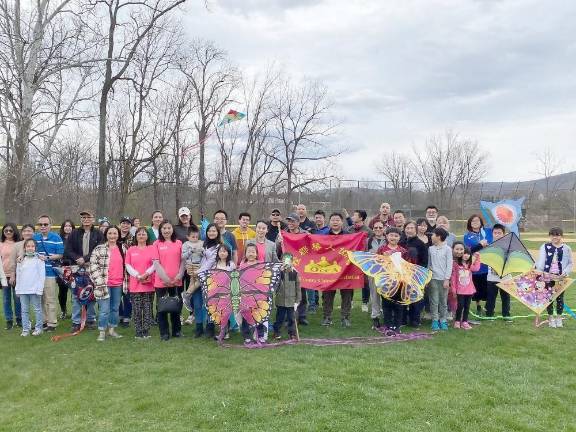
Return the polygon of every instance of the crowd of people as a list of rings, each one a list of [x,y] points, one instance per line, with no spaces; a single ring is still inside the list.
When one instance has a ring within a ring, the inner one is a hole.
[[[406,306],[378,295],[373,279],[366,277],[361,293],[361,309],[371,317],[366,323],[390,336],[400,333],[402,326],[421,327],[423,319],[429,319],[433,331],[448,331],[450,319],[454,329],[471,329],[470,308],[474,301],[476,315],[494,316],[497,296],[501,298],[503,319],[510,321],[510,295],[498,287],[500,277],[480,261],[478,251],[506,234],[505,226],[497,224],[487,229],[481,216],[476,214],[469,216],[462,242],[451,232],[448,219],[434,206],[427,207],[423,218],[408,221],[403,210],[392,211],[389,203],[382,203],[378,214],[369,219],[366,210],[334,212],[327,216],[323,210],[317,210],[310,220],[305,206],[301,204],[283,218],[281,209],[272,209],[268,220],[253,221],[250,213],[240,212],[235,230],[229,231],[228,214],[223,210],[216,211],[202,236],[187,207],[177,210],[178,223],[172,224],[160,210],[152,213],[149,227],[144,226],[140,218],[123,217],[116,226],[104,217],[96,221],[94,212],[86,210],[79,213],[79,227],[70,219],[63,220],[59,232],[52,231],[52,219],[42,214],[35,225],[25,224],[20,229],[13,223],[6,223],[1,230],[0,252],[2,263],[0,270],[6,331],[20,326],[22,337],[56,331],[59,322],[70,317],[72,322],[71,332],[76,333],[85,328],[98,331],[97,341],[122,337],[117,328],[133,325],[137,339],[150,339],[151,327],[158,325],[161,341],[182,337],[182,325],[193,325],[195,337],[215,337],[215,326],[207,312],[198,276],[200,272],[211,269],[233,270],[261,262],[278,262],[284,250],[283,232],[331,235],[367,232],[366,250],[380,254],[400,253],[404,260],[431,269],[432,279],[426,289],[424,299]],[[336,291],[319,291],[301,288],[298,272],[288,263],[283,265],[281,283],[274,295],[276,314],[273,324],[260,325],[255,329],[233,319],[227,328],[220,331],[228,337],[230,331],[241,331],[246,343],[267,341],[269,337],[280,338],[283,325],[287,325],[289,339],[295,337],[296,325],[308,326],[308,315],[322,310],[321,326],[331,326]],[[542,245],[536,268],[559,278],[572,272],[572,252],[563,241],[561,228],[551,228],[549,242]],[[74,266],[87,272],[93,284],[95,301],[87,303],[83,319],[82,303],[56,271],[63,266]],[[350,327],[354,289],[340,289],[342,327]],[[547,308],[550,327],[562,327],[563,295]],[[178,298],[179,306],[165,309],[164,302]],[[188,301],[190,312],[186,318],[180,297]],[[35,326],[32,330],[30,310],[34,312]],[[70,296],[72,311],[68,310]]]

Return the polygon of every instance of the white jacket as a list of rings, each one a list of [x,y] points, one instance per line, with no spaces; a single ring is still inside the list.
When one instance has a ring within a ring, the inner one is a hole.
[[[45,278],[45,263],[36,256],[34,257],[24,257],[22,261],[17,264],[16,273],[16,284],[15,291],[17,295],[24,294],[32,294],[41,295],[43,294]]]
[[[8,286],[7,278],[3,268],[2,262],[0,262],[0,284],[2,287],[7,286]]]

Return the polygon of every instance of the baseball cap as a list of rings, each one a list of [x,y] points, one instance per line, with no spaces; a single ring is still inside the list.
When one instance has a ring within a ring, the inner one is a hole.
[[[128,222],[129,223],[132,225],[132,219],[127,216],[123,216],[120,220],[120,223]]]
[[[94,217],[94,212],[93,212],[90,210],[85,209],[85,210],[80,211],[79,215],[82,216],[89,216]]]
[[[297,214],[295,213],[291,213],[287,215],[285,219],[288,220],[299,221],[299,218]]]
[[[275,209],[272,209],[271,213],[276,213],[281,214],[281,211],[277,208],[273,208]]]
[[[181,207],[178,211],[178,217],[181,217],[182,215],[186,215],[190,216],[191,212],[189,208],[187,207]]]

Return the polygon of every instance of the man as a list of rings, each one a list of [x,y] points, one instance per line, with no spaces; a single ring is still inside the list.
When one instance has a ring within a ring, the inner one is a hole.
[[[315,224],[307,218],[307,210],[306,206],[302,204],[298,204],[296,208],[296,212],[298,216],[299,220],[299,225],[301,229],[307,232],[311,233],[315,228]]]
[[[286,229],[286,225],[281,219],[281,213],[279,209],[276,208],[272,210],[270,217],[270,221],[268,224],[268,231],[266,235],[267,239],[273,242],[276,242],[278,235],[280,231]]]
[[[298,324],[307,326],[309,323],[307,319],[307,289],[301,288],[302,299],[298,305],[297,310]],[[286,218],[287,227],[285,231],[292,234],[304,234],[307,232],[300,227],[300,218],[298,214],[294,213],[290,213]],[[276,242],[278,251],[278,255],[281,256],[284,251],[283,238],[281,234],[277,238]]]
[[[391,205],[387,202],[381,203],[380,210],[379,208],[380,213],[371,219],[369,223],[369,228],[373,230],[373,226],[376,221],[380,221],[384,223],[385,227],[389,226],[393,226],[393,218],[390,213],[391,209]]]
[[[314,215],[315,229],[314,227],[313,234],[321,234],[323,235],[328,233],[330,229],[326,224],[325,221],[325,212],[322,210],[317,210]]]
[[[340,289],[341,303],[341,322],[343,327],[351,327],[350,316],[353,294],[353,289]],[[323,319],[320,325],[327,326],[332,325],[332,317],[333,307],[336,290],[326,291],[322,292],[323,314]],[[343,227],[344,219],[341,213],[331,213],[329,220],[330,232],[326,235],[344,235],[345,233]]]
[[[404,232],[404,227],[406,223],[406,219],[405,214],[402,210],[396,210],[393,214],[393,226],[399,229],[401,232],[400,244],[403,245],[406,243],[406,236]]]
[[[36,233],[33,238],[36,241],[39,258],[45,263],[45,277],[44,289],[42,297],[42,306],[45,323],[44,327],[45,331],[54,331],[57,326],[57,318],[56,305],[57,301],[56,286],[56,273],[52,265],[57,265],[57,261],[62,259],[64,251],[64,244],[62,238],[57,234],[51,231],[51,220],[47,215],[43,215],[38,218],[39,233]]]
[[[178,216],[179,222],[174,226],[174,230],[177,239],[184,243],[188,240],[188,229],[193,223],[190,209],[187,207],[181,207],[178,211]]]
[[[222,209],[216,211],[213,216],[213,221],[215,225],[216,225],[220,232],[222,241],[231,249],[232,253],[232,261],[237,264],[238,260],[238,254],[236,240],[233,234],[226,230],[227,217],[227,213]]]
[[[123,291],[119,307],[119,325],[122,327],[128,327],[130,322],[131,317],[132,307],[129,293],[124,293]],[[132,220],[128,216],[124,216],[120,221],[119,227],[120,229],[120,237],[118,243],[123,244],[128,248],[132,245],[134,236],[131,231],[132,225]]]
[[[433,205],[430,205],[426,208],[425,213],[425,217],[427,221],[427,225],[428,225],[426,234],[430,237],[432,232],[436,226],[436,224],[439,212],[437,207]]]
[[[64,256],[72,262],[79,266],[83,267],[87,270],[92,252],[96,246],[104,241],[103,235],[98,229],[94,227],[94,213],[89,210],[85,210],[80,213],[81,226],[73,231],[70,235],[67,241]],[[77,332],[80,328],[81,322],[81,305],[74,292],[72,295],[72,332]],[[91,329],[96,329],[96,321],[95,306],[94,302],[90,302],[87,306],[87,313],[86,328]]]
[[[241,212],[238,217],[238,222],[239,226],[235,229],[232,232],[236,240],[237,247],[238,251],[238,262],[235,264],[239,265],[241,260],[244,258],[244,249],[247,241],[255,238],[256,232],[251,228],[249,226],[251,219],[251,215],[246,212]]]

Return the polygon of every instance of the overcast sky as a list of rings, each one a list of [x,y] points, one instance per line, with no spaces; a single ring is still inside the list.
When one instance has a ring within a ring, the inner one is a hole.
[[[203,9],[201,0],[192,0],[184,19],[190,36],[211,39],[228,52],[231,60],[244,70],[257,71],[274,60],[295,77],[309,77],[322,80],[328,88],[334,101],[334,113],[342,122],[340,138],[355,150],[340,165],[349,179],[377,178],[374,166],[375,155],[390,150],[409,150],[414,145],[422,145],[428,135],[441,133],[449,128],[476,140],[490,155],[489,180],[517,181],[539,177],[534,155],[548,144],[565,159],[563,171],[576,170],[576,1],[568,0],[209,0],[209,11]]]

